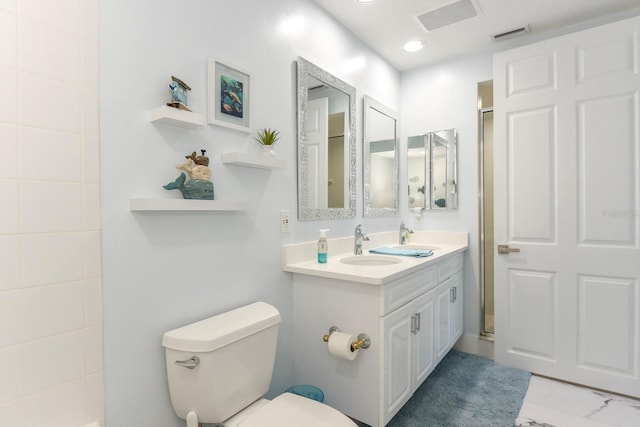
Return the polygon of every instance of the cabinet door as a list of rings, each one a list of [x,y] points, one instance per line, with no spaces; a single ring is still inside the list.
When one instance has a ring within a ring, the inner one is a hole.
[[[451,347],[451,340],[452,336],[451,332],[452,310],[452,280],[448,279],[436,288],[435,326],[436,348],[436,360],[442,359]]]
[[[415,332],[414,339],[414,376],[415,381],[413,389],[417,389],[435,367],[435,342],[434,329],[435,307],[435,292],[433,290],[416,299],[414,305],[415,311],[414,316],[414,328]]]
[[[451,343],[454,344],[462,336],[463,330],[463,276],[462,272],[457,272],[451,279],[452,283],[453,295],[452,320],[452,339]]]
[[[413,392],[412,385],[412,341],[413,337],[412,333],[414,306],[410,303],[386,316],[381,319],[382,326],[383,354],[383,383],[381,389],[382,396],[381,415],[381,425],[386,424],[410,398]]]

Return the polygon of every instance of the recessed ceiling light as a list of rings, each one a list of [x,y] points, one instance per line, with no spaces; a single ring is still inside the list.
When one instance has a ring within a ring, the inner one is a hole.
[[[408,52],[415,52],[420,50],[424,47],[424,43],[422,41],[418,40],[414,40],[406,43],[403,47],[404,50]]]
[[[362,3],[370,3],[374,1],[375,0],[356,0],[357,2]]]

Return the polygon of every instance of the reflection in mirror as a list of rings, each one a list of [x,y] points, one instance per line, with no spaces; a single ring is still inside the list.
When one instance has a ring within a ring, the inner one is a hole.
[[[447,151],[448,145],[447,141],[440,137],[438,133],[434,133],[431,146],[431,162],[432,194],[432,209],[447,208]]]
[[[398,209],[398,188],[399,182],[398,159],[397,124],[397,114],[382,104],[365,95],[364,100],[363,172],[364,192],[364,217],[375,217],[396,216]]]
[[[431,198],[431,209],[457,209],[457,134],[454,128],[435,132],[431,132],[431,187],[433,190]]]
[[[351,86],[313,64],[299,57],[297,62],[298,92],[298,215],[300,220],[308,220],[354,218],[356,209],[355,170],[355,89]]]
[[[409,208],[421,207],[436,210],[457,209],[457,135],[454,128],[440,131],[428,133],[424,135],[413,136],[408,138],[408,170],[409,192]]]
[[[428,193],[430,186],[429,178],[427,174],[427,159],[430,158],[430,147],[428,143],[428,135],[422,135],[412,136],[408,138],[408,157],[407,161],[408,175],[408,179],[409,209],[417,208],[426,209],[427,207],[428,197],[424,196]]]

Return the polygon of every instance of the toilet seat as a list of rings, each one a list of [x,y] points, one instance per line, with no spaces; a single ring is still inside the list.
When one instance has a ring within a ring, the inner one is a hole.
[[[291,393],[283,393],[253,413],[248,417],[238,423],[238,427],[299,427],[303,425],[306,427],[357,427],[357,425],[346,416],[335,409],[314,400]]]

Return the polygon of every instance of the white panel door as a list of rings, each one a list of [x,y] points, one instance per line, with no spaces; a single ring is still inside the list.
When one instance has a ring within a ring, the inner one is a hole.
[[[540,374],[640,397],[639,367],[640,363],[640,172],[639,47],[640,17],[630,19],[498,54],[494,58],[495,181],[495,242],[520,251],[495,255],[496,361]]]
[[[321,98],[313,100],[308,100],[307,107],[308,165],[308,178],[309,182],[308,191],[308,207],[311,209],[322,209],[328,207],[328,98]]]

